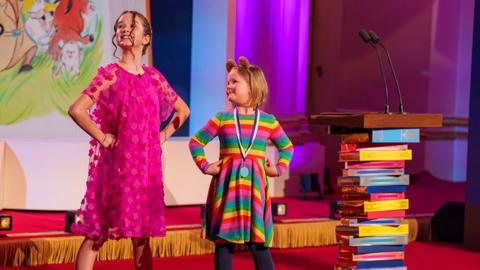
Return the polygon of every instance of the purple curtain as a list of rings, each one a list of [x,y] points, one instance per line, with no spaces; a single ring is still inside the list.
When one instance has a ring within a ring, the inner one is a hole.
[[[235,57],[246,56],[251,63],[259,65],[263,69],[269,84],[269,93],[268,100],[264,107],[267,112],[279,115],[305,114],[305,101],[307,81],[308,46],[310,6],[310,0],[273,0],[269,1],[247,0],[237,0],[236,21]]]

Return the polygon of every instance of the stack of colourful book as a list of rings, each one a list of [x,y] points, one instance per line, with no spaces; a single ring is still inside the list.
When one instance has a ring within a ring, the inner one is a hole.
[[[408,242],[409,226],[404,222],[405,212],[409,207],[409,200],[404,196],[409,182],[409,175],[405,173],[405,160],[412,160],[412,152],[406,143],[419,142],[419,129],[387,129],[385,130],[371,130],[364,134],[342,134],[342,143],[339,155],[339,161],[345,164],[342,175],[338,177],[338,185],[341,190],[341,199],[338,203],[338,207],[341,217],[341,224],[336,229],[336,235],[339,246],[339,255],[335,269],[341,270],[360,269],[381,269],[400,270],[406,269],[404,262],[404,247]]]

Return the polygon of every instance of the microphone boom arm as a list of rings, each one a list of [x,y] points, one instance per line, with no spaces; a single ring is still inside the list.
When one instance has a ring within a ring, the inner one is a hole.
[[[399,100],[399,113],[403,114],[405,113],[404,108],[403,101],[399,84],[395,69],[394,68],[391,58],[389,50],[386,47],[382,42],[378,42],[378,44],[382,47],[385,52],[391,72],[393,76],[397,92]]]
[[[375,51],[376,52],[377,58],[379,65],[381,76],[382,77],[385,88],[385,95],[386,93],[385,100],[385,104],[384,113],[386,114],[390,114],[389,105],[389,98],[388,85],[386,80],[385,69],[383,63],[382,58],[378,49],[374,44],[370,44]]]
[[[371,30],[370,29],[367,33],[370,38],[371,43],[378,44],[382,47],[387,57],[387,61],[393,77],[394,79],[395,84],[399,100],[399,113],[404,114],[405,114],[404,108],[403,101],[399,84],[395,69],[394,68],[391,58],[390,53],[386,46],[381,42],[379,37],[376,33]]]

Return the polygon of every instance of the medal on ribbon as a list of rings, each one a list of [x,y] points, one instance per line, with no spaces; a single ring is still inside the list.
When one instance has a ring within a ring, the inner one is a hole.
[[[255,111],[255,117],[253,127],[253,129],[248,148],[245,150],[243,147],[241,137],[241,131],[239,115],[237,108],[235,108],[234,111],[235,128],[236,130],[237,140],[241,153],[243,161],[245,161],[254,143],[257,134],[260,115],[259,111],[257,108]],[[242,162],[242,165],[239,172],[241,177],[246,178],[250,173],[250,171],[248,167]]]

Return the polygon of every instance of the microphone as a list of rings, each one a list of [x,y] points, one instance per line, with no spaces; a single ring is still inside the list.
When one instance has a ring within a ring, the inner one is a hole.
[[[375,50],[380,70],[381,76],[383,80],[385,91],[385,96],[386,96],[384,113],[386,114],[390,114],[389,107],[389,94],[388,87],[386,79],[385,70],[381,56],[378,48],[373,42],[372,38],[366,30],[363,29],[362,28],[358,34],[364,42],[368,44]]]
[[[138,78],[142,78],[142,76],[143,74],[138,73],[137,76]]]
[[[401,92],[397,76],[393,65],[389,51],[386,47],[380,40],[379,36],[373,31],[369,29],[368,33],[371,38],[371,40],[374,44],[378,44],[382,47],[384,51],[387,56],[388,62],[390,69],[391,72],[394,79],[395,85],[397,92],[399,100],[399,113],[404,114],[405,114],[402,96],[401,97]]]

